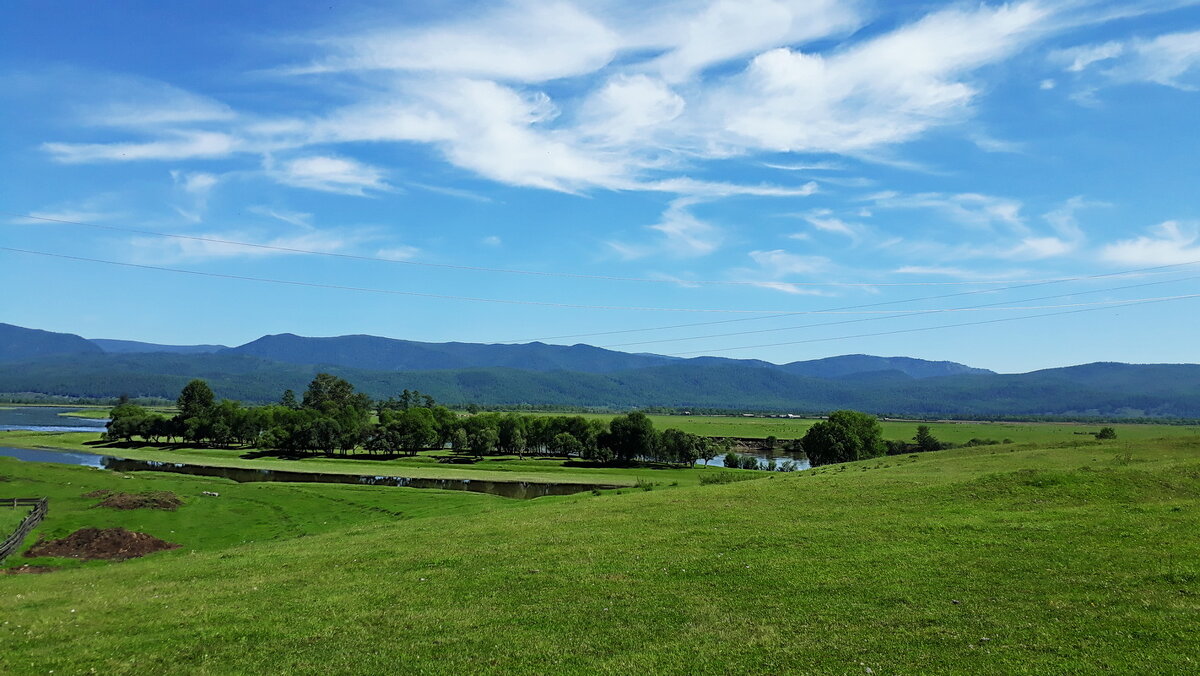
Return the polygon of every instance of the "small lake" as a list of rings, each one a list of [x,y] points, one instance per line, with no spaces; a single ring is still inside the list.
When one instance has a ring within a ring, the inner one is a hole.
[[[566,495],[597,489],[613,489],[621,486],[598,484],[511,482],[465,479],[437,479],[376,475],[362,475],[205,466],[177,463],[126,459],[120,457],[82,452],[0,447],[0,457],[9,457],[28,462],[42,462],[93,467],[122,472],[152,471],[231,479],[239,483],[254,482],[329,483],[467,491],[484,493],[515,499],[527,499],[555,495]]]
[[[752,456],[759,460],[759,469],[768,469],[770,459],[774,459],[777,465],[790,459],[796,463],[796,471],[811,469],[810,461],[804,453],[797,453],[782,451],[771,453],[761,450],[743,450],[735,450],[740,456]],[[713,467],[724,467],[724,454],[720,454],[712,459],[707,465]],[[696,464],[700,466],[705,464],[703,460],[699,460]]]
[[[108,419],[95,419],[60,416],[61,413],[83,410],[78,407],[57,407],[26,406],[10,408],[0,408],[0,431],[17,431],[21,430],[55,432],[103,432]]]

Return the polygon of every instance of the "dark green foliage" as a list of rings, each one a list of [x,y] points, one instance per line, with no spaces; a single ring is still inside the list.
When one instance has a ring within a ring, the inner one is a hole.
[[[325,371],[354,382],[359,391],[378,398],[392,396],[403,388],[419,389],[454,407],[477,401],[492,406],[593,406],[614,409],[655,406],[684,407],[691,411],[766,410],[799,413],[842,408],[924,416],[1012,417],[1039,419],[1048,416],[1088,418],[1200,417],[1200,392],[1193,386],[1200,376],[1200,366],[1096,364],[1017,375],[966,374],[893,383],[864,383],[799,376],[773,369],[727,363],[689,362],[605,374],[525,371],[504,368],[395,372],[323,367]],[[0,373],[0,391],[109,398],[128,391],[132,397],[173,397],[191,378],[204,377],[221,397],[257,402],[275,401],[286,387],[300,392],[318,371],[317,367],[274,362],[232,353],[187,355],[160,353],[76,355],[8,363]]]
[[[943,446],[932,434],[929,426],[925,425],[919,425],[914,440],[916,442],[917,450],[921,452],[925,452],[941,450]]]
[[[1112,427],[1103,427],[1100,431],[1095,434],[1095,438],[1099,440],[1108,440],[1117,438],[1116,430]]]
[[[205,416],[214,404],[214,393],[205,380],[195,379],[186,385],[180,393],[176,401],[180,417],[184,419]]]
[[[624,416],[615,417],[609,424],[609,433],[605,441],[605,445],[612,450],[616,459],[623,462],[630,462],[639,457],[650,457],[654,455],[657,440],[652,421],[644,414],[637,410]]]
[[[860,412],[841,409],[830,414],[827,420],[819,422],[811,426],[801,441],[812,466],[846,462],[877,457],[885,453],[886,448],[882,440],[882,430],[876,417]]]
[[[710,474],[700,474],[699,479],[700,485],[721,484],[731,483],[748,480],[757,478],[762,475],[743,474],[728,472],[722,472]]]

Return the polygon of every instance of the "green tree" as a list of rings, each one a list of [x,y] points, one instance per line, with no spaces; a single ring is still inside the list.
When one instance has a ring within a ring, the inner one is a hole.
[[[180,418],[184,420],[191,418],[204,417],[213,408],[215,400],[214,393],[206,382],[201,379],[194,379],[183,388],[176,402]]]
[[[1115,428],[1111,427],[1103,427],[1100,431],[1095,434],[1095,438],[1099,440],[1108,440],[1117,438],[1117,434]]]
[[[365,415],[371,408],[369,399],[365,394],[355,393],[354,388],[348,381],[327,373],[319,373],[309,385],[303,397],[302,408],[313,409],[329,414],[345,408],[353,408],[362,410]]]
[[[654,454],[657,438],[652,422],[643,412],[635,411],[625,415],[613,418],[609,426],[610,430],[605,443],[612,451],[615,458],[622,462],[629,462],[640,456],[648,456]]]
[[[563,432],[556,435],[553,439],[550,445],[550,452],[555,455],[570,456],[580,455],[584,449],[583,445],[576,437],[569,433]]]
[[[885,446],[882,440],[882,430],[877,419],[873,416],[861,412],[848,410],[840,410],[831,413],[825,421],[818,422],[809,428],[802,440],[802,444],[812,466],[846,462],[877,457],[884,454]]]
[[[942,450],[942,443],[934,437],[928,425],[919,425],[914,440],[917,446],[917,451],[924,452]]]
[[[294,391],[291,389],[286,389],[282,395],[279,403],[280,405],[290,409],[294,409],[299,408],[299,404],[296,399]]]

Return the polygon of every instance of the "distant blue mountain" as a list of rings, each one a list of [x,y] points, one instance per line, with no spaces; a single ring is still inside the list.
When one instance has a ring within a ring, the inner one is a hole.
[[[168,345],[126,340],[102,339],[88,339],[94,344],[101,348],[104,352],[112,354],[143,353],[151,353],[162,352],[180,354],[194,354],[213,353],[227,348],[222,345],[210,345],[206,344],[194,345]]]
[[[58,333],[0,323],[0,362],[8,362],[53,355],[100,353],[101,349],[85,339],[74,334]]]

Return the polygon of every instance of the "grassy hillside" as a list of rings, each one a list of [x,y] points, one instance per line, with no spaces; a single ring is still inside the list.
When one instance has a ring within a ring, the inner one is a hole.
[[[1194,437],[1173,439],[988,447],[876,460],[739,483],[536,500],[515,508],[398,521],[382,520],[301,538],[154,554],[144,560],[0,580],[0,644],[12,673],[279,673],[836,673],[1191,673],[1200,654],[1200,445]]]

